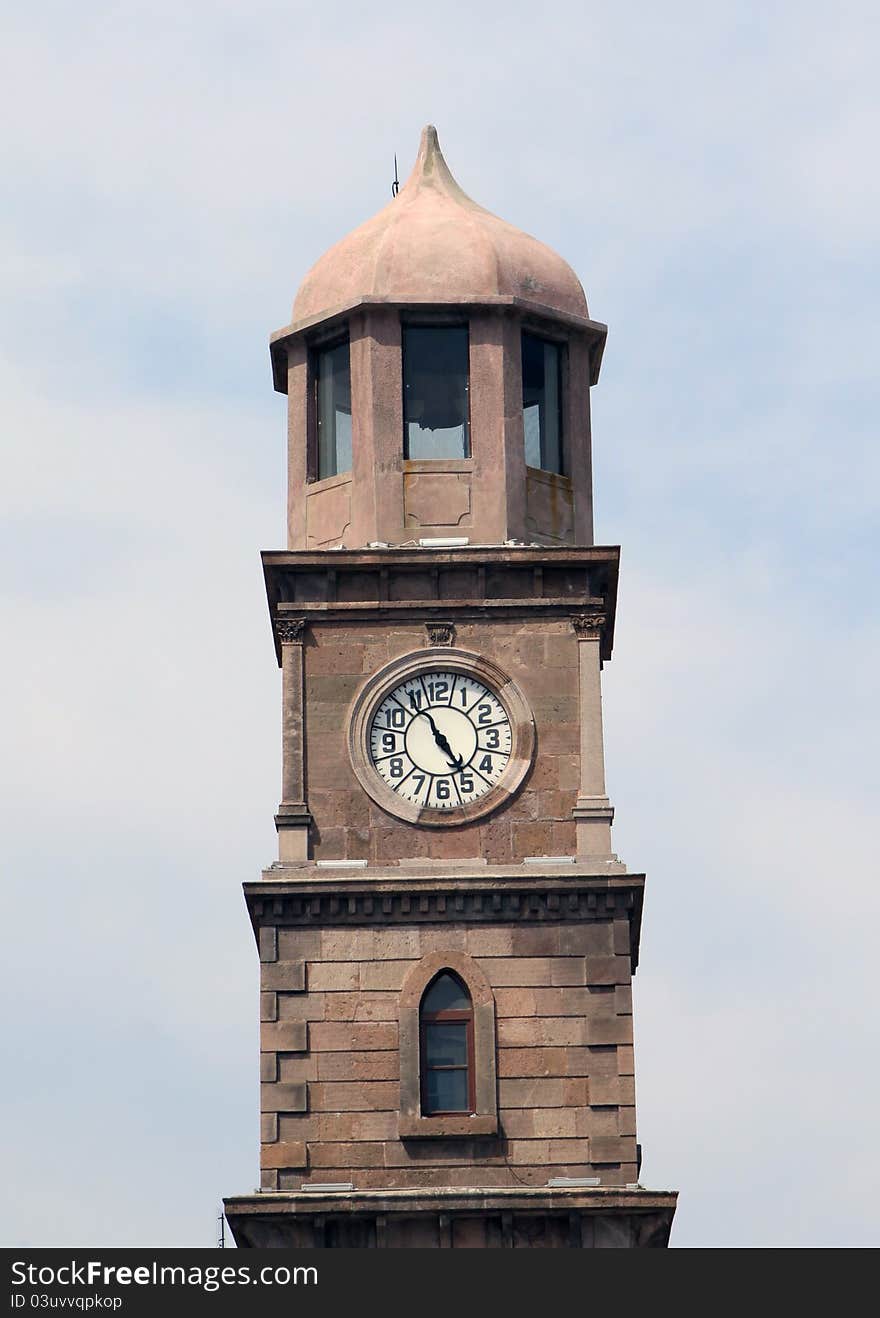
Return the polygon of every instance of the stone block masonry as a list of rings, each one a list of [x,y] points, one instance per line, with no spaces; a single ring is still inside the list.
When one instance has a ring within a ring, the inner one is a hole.
[[[265,901],[258,921],[280,905],[276,923],[258,925],[262,962],[262,1181],[264,1189],[295,1190],[311,1180],[349,1182],[366,1189],[454,1186],[490,1187],[545,1186],[551,1177],[600,1177],[603,1185],[624,1186],[637,1181],[632,1050],[630,925],[626,891],[615,892],[615,910],[604,917],[607,893],[601,892],[593,919],[513,921],[500,912],[482,924],[459,917],[417,924],[399,920],[318,928],[283,925],[285,904]],[[414,1138],[400,1135],[400,987],[423,957],[441,955],[444,948],[471,958],[490,984],[496,1005],[497,1135]]]
[[[366,859],[374,866],[417,857],[447,860],[481,857],[491,863],[510,863],[525,856],[572,853],[575,848],[575,823],[572,813],[578,797],[580,732],[577,641],[568,619],[540,617],[527,621],[463,622],[456,627],[456,644],[495,660],[522,689],[535,714],[538,738],[537,753],[529,777],[508,808],[453,830],[417,830],[383,812],[364,794],[351,768],[346,743],[349,710],[355,694],[368,675],[400,655],[420,649],[425,641],[424,625],[390,628],[368,623],[311,625],[304,655],[308,803],[312,818],[312,849],[315,859]]]

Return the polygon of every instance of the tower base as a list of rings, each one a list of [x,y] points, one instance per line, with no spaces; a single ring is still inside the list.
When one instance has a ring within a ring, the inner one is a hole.
[[[276,1192],[230,1197],[224,1201],[226,1217],[238,1248],[622,1248],[660,1248],[667,1247],[677,1198],[677,1191],[651,1191],[638,1187],[491,1188],[461,1188]]]

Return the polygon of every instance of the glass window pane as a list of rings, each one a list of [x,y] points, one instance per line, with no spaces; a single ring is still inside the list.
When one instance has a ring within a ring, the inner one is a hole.
[[[404,388],[404,449],[406,458],[460,458],[469,456],[468,410],[468,332],[466,327],[425,327],[405,326],[403,333]]]
[[[442,972],[431,984],[423,1000],[422,1010],[429,1015],[444,1010],[471,1010],[471,1000],[464,986],[457,977],[448,972]]]
[[[468,1099],[467,1072],[463,1070],[444,1071],[427,1072],[425,1111],[459,1111],[466,1112],[470,1110]]]
[[[464,1022],[447,1023],[426,1025],[424,1034],[425,1044],[425,1062],[428,1067],[441,1066],[467,1066],[467,1028]]]
[[[349,344],[346,342],[318,352],[316,356],[318,480],[351,470],[352,462],[351,402]]]
[[[558,345],[547,342],[543,343],[545,408],[542,418],[542,469],[562,473],[559,381],[560,377],[560,355]]]
[[[542,467],[541,456],[540,427],[540,409],[538,403],[524,404],[523,411],[525,443],[525,461],[528,466],[538,468]]]
[[[561,351],[559,345],[524,332],[522,341],[523,412],[526,465],[561,473],[562,468],[561,393]]]

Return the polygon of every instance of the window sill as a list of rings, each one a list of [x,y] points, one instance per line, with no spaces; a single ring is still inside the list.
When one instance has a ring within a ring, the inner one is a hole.
[[[351,470],[350,470],[320,479],[308,480],[306,484],[306,492],[307,496],[317,492],[333,488],[341,485],[350,484],[353,479],[353,474]]]
[[[465,473],[473,471],[474,462],[473,458],[435,458],[403,459],[403,472],[413,474],[421,472],[428,473],[439,471]]]
[[[548,469],[540,468],[527,465],[526,468],[527,477],[539,479],[550,485],[558,485],[567,490],[571,490],[572,486],[572,481],[570,476],[565,474],[552,471]]]
[[[400,1138],[435,1138],[493,1136],[498,1134],[498,1121],[496,1115],[465,1115],[417,1116],[400,1114],[398,1130]]]

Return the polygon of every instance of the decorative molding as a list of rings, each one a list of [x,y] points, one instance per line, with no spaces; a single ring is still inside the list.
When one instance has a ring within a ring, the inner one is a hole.
[[[570,887],[563,889],[535,886],[524,889],[501,888],[465,891],[448,888],[425,890],[423,880],[418,887],[401,891],[348,891],[343,893],[311,890],[300,879],[296,892],[273,892],[263,883],[257,893],[246,893],[255,925],[274,924],[294,926],[383,925],[434,923],[564,922],[626,917],[641,904],[641,886],[601,890]]]
[[[290,643],[299,644],[303,643],[306,624],[306,618],[285,618],[276,618],[276,632],[278,639],[281,643]]]
[[[610,826],[614,818],[614,809],[607,797],[588,796],[579,796],[572,811],[572,815],[576,820],[593,819],[607,822]]]
[[[306,928],[331,928],[375,925],[382,928],[427,925],[577,923],[615,919],[628,919],[631,967],[634,973],[638,960],[643,894],[641,882],[612,888],[570,884],[562,888],[539,882],[526,888],[512,888],[507,880],[494,887],[433,886],[426,890],[425,880],[417,880],[417,886],[396,887],[394,891],[356,888],[328,892],[322,883],[320,889],[299,879],[295,891],[273,891],[269,884],[245,885],[246,900],[255,932],[267,925]],[[271,966],[264,966],[264,974],[271,980]],[[264,990],[276,985],[264,982]]]
[[[598,639],[605,624],[605,615],[601,613],[590,613],[573,616],[571,620],[572,626],[579,640]]]
[[[425,624],[430,646],[453,646],[455,639],[455,628],[453,623],[443,623],[429,622]]]
[[[677,1191],[650,1191],[635,1185],[619,1186],[604,1183],[598,1186],[564,1186],[544,1187],[517,1185],[492,1188],[424,1186],[420,1189],[365,1189],[349,1191],[294,1190],[225,1198],[225,1214],[239,1248],[303,1248],[312,1233],[316,1243],[325,1243],[324,1223],[331,1219],[343,1237],[338,1243],[362,1248],[374,1222],[378,1247],[380,1217],[385,1247],[436,1246],[443,1217],[455,1245],[457,1224],[466,1222],[472,1232],[475,1220],[482,1224],[488,1242],[521,1248],[543,1245],[553,1222],[563,1229],[570,1247],[585,1249],[623,1244],[630,1248],[658,1248],[667,1246],[677,1202]],[[517,1219],[532,1223],[547,1222],[546,1234],[516,1234]],[[413,1219],[418,1219],[418,1239],[413,1241]]]
[[[453,950],[430,952],[412,965],[405,976],[399,992],[399,1008],[418,1011],[426,989],[442,971],[451,971],[461,979],[468,991],[473,1007],[482,1006],[494,1007],[494,996],[488,978],[478,962],[466,953]]]
[[[442,645],[433,646],[398,657],[369,678],[355,697],[348,716],[348,744],[353,770],[364,791],[384,810],[408,823],[434,828],[447,828],[477,819],[506,804],[522,784],[532,764],[536,738],[533,714],[519,687],[500,666],[486,656],[467,650]],[[506,712],[512,730],[512,746],[507,766],[499,782],[484,795],[469,803],[441,811],[428,808],[402,798],[387,785],[372,765],[369,754],[368,739],[374,713],[388,693],[401,682],[428,669],[434,659],[443,669],[472,676],[490,688]]]
[[[308,827],[312,822],[312,815],[306,803],[302,802],[296,802],[282,801],[279,805],[275,818],[276,828]]]
[[[517,546],[472,546],[450,549],[401,547],[267,552],[262,555],[268,602],[273,620],[285,617],[289,611],[315,625],[363,623],[423,628],[428,621],[455,624],[459,631],[464,622],[504,619],[570,619],[574,613],[604,615],[600,630],[602,659],[610,659],[613,643],[619,557],[617,547]],[[275,639],[278,661],[282,643],[276,627]]]

